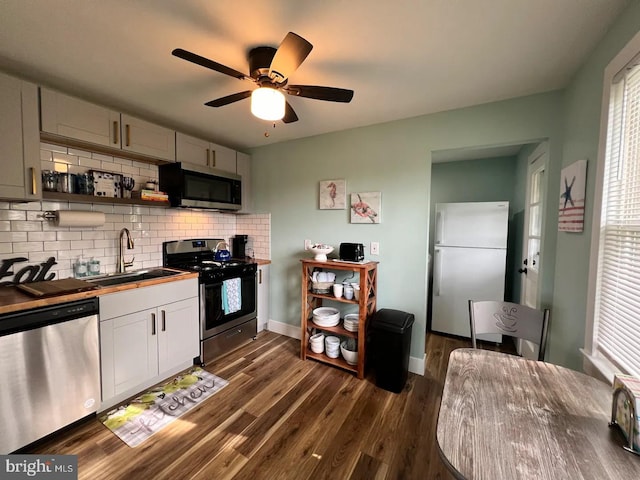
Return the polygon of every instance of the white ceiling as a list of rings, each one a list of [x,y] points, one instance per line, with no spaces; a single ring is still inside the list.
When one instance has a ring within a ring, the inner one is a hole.
[[[306,1],[298,0],[107,0],[0,0],[0,69],[133,114],[240,149],[562,88],[566,85],[629,0],[341,0]],[[290,79],[291,84],[320,85],[354,89],[354,99],[348,104],[287,97],[301,120],[292,124],[269,124],[250,115],[248,99],[218,109],[204,106],[207,101],[247,89],[249,84],[171,56],[171,51],[178,46],[248,74],[246,54],[252,47],[265,45],[277,47],[288,31],[296,32],[314,45],[313,51]]]

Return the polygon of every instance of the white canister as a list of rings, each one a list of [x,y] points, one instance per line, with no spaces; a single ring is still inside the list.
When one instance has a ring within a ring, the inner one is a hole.
[[[341,284],[334,284],[333,287],[333,293],[336,298],[338,298],[342,297],[343,293],[343,285]]]

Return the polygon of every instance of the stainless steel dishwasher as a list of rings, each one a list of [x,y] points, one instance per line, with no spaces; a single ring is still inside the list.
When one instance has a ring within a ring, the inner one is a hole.
[[[100,375],[98,315],[98,299],[94,298],[18,312],[0,316],[0,425],[2,425],[0,437],[0,454],[10,453],[82,418],[96,412],[100,402]]]

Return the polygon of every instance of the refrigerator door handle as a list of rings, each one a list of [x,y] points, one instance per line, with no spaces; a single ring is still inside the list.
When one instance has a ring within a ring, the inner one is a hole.
[[[435,249],[434,252],[435,259],[434,266],[434,271],[433,294],[435,296],[441,296],[442,266],[442,257],[443,253],[440,249]]]
[[[436,218],[435,233],[436,231],[435,238],[436,236],[435,241],[434,239],[435,244],[441,244],[442,242],[442,236],[443,232],[442,232],[444,224],[444,215],[443,211],[439,210],[436,213]]]

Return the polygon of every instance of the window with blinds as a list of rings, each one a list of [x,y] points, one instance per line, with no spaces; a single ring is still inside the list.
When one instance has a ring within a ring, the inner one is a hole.
[[[594,347],[596,352],[604,356],[619,369],[633,375],[640,376],[640,67],[637,62],[633,62],[614,78],[611,87],[604,171],[596,291],[594,334]]]

